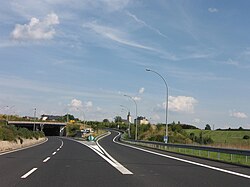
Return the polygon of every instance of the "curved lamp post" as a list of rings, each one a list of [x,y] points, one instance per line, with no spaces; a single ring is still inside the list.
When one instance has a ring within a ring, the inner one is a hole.
[[[7,123],[9,120],[9,111],[16,106],[14,105],[10,107],[8,106],[4,107],[7,108],[8,111],[6,115],[7,115]]]
[[[87,122],[85,112],[84,113],[83,109],[79,108],[75,108],[79,111],[82,112],[83,116],[84,120],[83,118],[83,123],[86,122]]]
[[[135,102],[136,110],[136,123],[135,136],[135,140],[137,140],[137,136],[138,134],[137,130],[138,126],[137,123],[138,125],[137,120],[137,104],[135,100],[130,96],[128,95],[124,95],[125,97],[129,97],[132,101],[133,99],[134,104]]]
[[[164,82],[166,87],[166,110],[165,108],[166,112],[166,120],[165,118],[166,124],[166,134],[164,139],[165,143],[168,143],[168,126],[167,122],[168,116],[168,86],[166,81],[163,77],[162,75],[155,71],[150,69],[146,69],[146,71],[152,72],[156,74],[161,77],[161,78]]]

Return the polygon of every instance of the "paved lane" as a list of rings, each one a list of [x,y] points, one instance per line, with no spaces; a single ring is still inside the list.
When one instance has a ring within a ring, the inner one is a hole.
[[[250,179],[248,179],[241,177],[206,168],[171,159],[144,152],[142,151],[116,144],[112,140],[118,134],[113,132],[112,134],[104,139],[100,140],[100,145],[115,158],[122,164],[127,168],[134,173],[134,177],[139,184],[140,182],[140,186],[250,186]],[[250,175],[250,169],[226,164],[183,156],[178,155],[174,154],[167,154],[181,158],[190,160],[201,163],[232,170],[232,171],[241,172],[245,174]]]
[[[62,143],[62,141],[57,138],[53,137],[51,137],[47,142],[37,146],[23,150],[7,154],[1,155],[0,156],[0,186],[16,186],[20,181],[21,176],[22,176],[32,169],[32,168],[37,167],[41,165],[43,160],[49,155],[51,155]]]
[[[0,164],[11,158],[13,159],[14,163],[9,162],[5,164],[5,168],[9,168],[7,172],[1,169],[1,173],[6,173],[0,177],[0,186],[14,186],[35,187],[44,186],[48,187],[79,186],[125,186],[140,185],[129,176],[122,174],[92,150],[84,145],[75,141],[65,138],[49,138],[49,141],[40,146],[39,146],[18,152],[0,156]],[[33,169],[34,168],[38,168],[29,175],[23,179],[20,177],[24,174]],[[57,150],[61,143],[63,140],[63,146],[58,152]],[[49,155],[50,159],[45,162],[43,162]],[[17,164],[18,169],[17,170],[15,164]],[[4,180],[7,176],[8,180]]]
[[[0,187],[16,186],[27,187],[31,186],[40,187],[44,186],[48,187],[85,186],[105,186],[109,187],[116,186],[204,186],[249,186],[250,180],[245,178],[186,163],[148,153],[128,147],[117,144],[112,141],[117,134],[115,131],[110,136],[103,138],[100,142],[101,146],[106,149],[98,154],[88,147],[80,143],[70,139],[57,137],[52,137],[44,144],[24,150],[0,156]],[[250,169],[233,166],[210,161],[199,160],[193,158],[193,160],[202,162],[207,164],[216,165],[250,175]],[[120,170],[123,166],[134,174],[123,174]],[[108,154],[111,155],[113,164],[104,159]],[[192,158],[176,155],[183,158],[192,160]],[[105,150],[108,152],[105,155]],[[114,158],[117,162],[115,164]],[[119,167],[118,161],[121,165]]]
[[[64,145],[62,149],[58,153],[45,164],[38,169],[33,175],[20,183],[23,186],[40,186],[52,187],[57,186],[93,186],[119,186],[120,182],[119,177],[122,175],[103,159],[90,149],[87,147],[77,142],[67,139],[63,139]]]

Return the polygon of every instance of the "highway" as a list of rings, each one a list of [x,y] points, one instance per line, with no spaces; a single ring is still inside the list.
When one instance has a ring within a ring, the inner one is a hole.
[[[170,153],[146,149],[128,147],[114,140],[118,133],[113,131],[110,135],[105,137],[97,142],[99,146],[92,143],[81,143],[68,138],[58,137],[48,137],[48,141],[40,145],[23,150],[5,154],[0,154],[0,187],[19,186],[35,186],[37,187],[44,186],[48,187],[53,186],[112,186],[228,186],[250,186],[250,168],[227,164]]]

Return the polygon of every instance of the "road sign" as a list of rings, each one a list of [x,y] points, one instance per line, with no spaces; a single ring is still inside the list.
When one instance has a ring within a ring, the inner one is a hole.
[[[87,137],[88,141],[94,141],[94,136],[90,135],[89,137],[88,135],[88,139]]]
[[[164,142],[167,143],[168,143],[168,136],[164,136]]]

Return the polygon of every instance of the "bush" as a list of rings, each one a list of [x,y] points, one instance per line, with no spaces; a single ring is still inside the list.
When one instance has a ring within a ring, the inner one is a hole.
[[[11,130],[6,128],[2,128],[1,131],[0,135],[0,139],[4,141],[15,141],[16,138],[14,134]]]
[[[76,136],[78,130],[79,132],[80,128],[80,125],[76,124],[70,124],[66,126],[67,134],[67,136],[73,137]]]
[[[248,135],[244,135],[243,139],[250,139],[250,136]]]
[[[151,141],[154,141],[163,142],[163,136],[161,135],[154,135],[156,136],[152,136],[147,140]]]
[[[26,139],[32,139],[33,137],[37,139],[40,137],[44,137],[44,133],[42,132],[35,132],[31,131],[26,128],[20,128],[18,129],[14,126],[5,125],[1,125],[0,128],[0,140],[7,141],[13,141],[17,142],[17,139],[19,139],[21,144],[23,143],[23,138]]]

